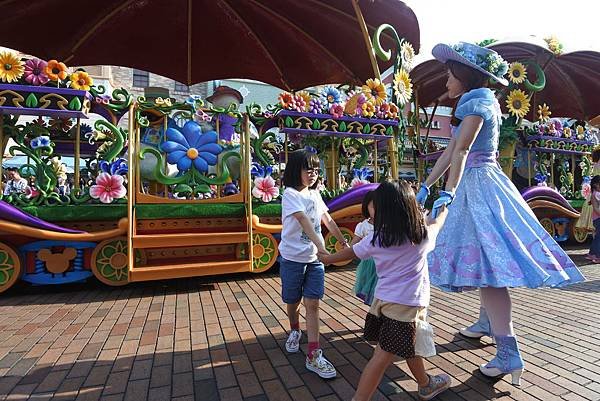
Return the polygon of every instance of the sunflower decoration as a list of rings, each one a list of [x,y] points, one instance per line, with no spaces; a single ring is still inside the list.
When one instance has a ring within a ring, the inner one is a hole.
[[[65,80],[67,77],[67,68],[65,64],[56,60],[50,60],[47,64],[45,70],[46,75],[53,81]]]
[[[368,79],[365,85],[362,86],[362,90],[366,97],[368,101],[376,105],[380,105],[386,101],[387,97],[385,85],[378,79],[376,78],[374,79]]]
[[[509,65],[508,76],[509,80],[514,84],[519,84],[523,83],[526,79],[527,73],[525,65],[519,62],[514,62]]]
[[[11,52],[0,52],[0,81],[10,83],[18,80],[24,74],[25,70],[25,64],[21,60],[15,53]]]
[[[86,71],[76,71],[71,75],[70,80],[70,85],[73,89],[89,91],[93,84],[93,80]]]
[[[508,96],[507,101],[507,106],[510,113],[522,119],[528,112],[530,107],[530,101],[525,92],[519,89],[511,91]]]
[[[404,41],[401,46],[401,50],[400,50],[402,61],[402,66],[407,72],[412,70],[415,53],[413,46],[408,41]]]
[[[549,107],[545,103],[542,105],[538,105],[538,108],[537,112],[538,116],[538,120],[542,122],[545,122],[549,120],[551,114],[552,114]]]
[[[397,101],[400,105],[404,105],[409,102],[412,96],[412,83],[410,78],[408,72],[401,68],[394,76],[393,86],[396,95]]]

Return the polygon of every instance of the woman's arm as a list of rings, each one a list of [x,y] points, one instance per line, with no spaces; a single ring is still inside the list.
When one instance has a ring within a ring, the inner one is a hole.
[[[300,211],[292,214],[293,217],[297,219],[303,230],[307,235],[311,241],[315,244],[319,252],[327,252],[321,235],[317,234],[310,220],[304,212]]]
[[[436,181],[440,179],[450,166],[453,152],[455,145],[455,136],[450,140],[449,144],[443,152],[439,159],[436,162],[431,172],[427,178],[424,183],[428,188],[432,186]]]
[[[321,220],[328,230],[330,232],[334,235],[339,242],[345,246],[348,246],[347,240],[345,238],[334,220],[333,220],[328,212],[325,212],[323,215]]]
[[[456,139],[452,152],[449,175],[445,187],[446,191],[454,193],[459,183],[463,173],[469,151],[483,125],[483,118],[475,115],[470,115],[464,118],[460,126],[460,131]]]

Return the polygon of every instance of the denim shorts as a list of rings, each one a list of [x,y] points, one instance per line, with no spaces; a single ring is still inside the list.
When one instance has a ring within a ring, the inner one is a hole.
[[[322,299],[324,294],[324,265],[319,261],[308,263],[295,262],[281,258],[280,263],[280,273],[282,284],[282,299],[285,304],[294,304],[300,302],[303,297],[310,299]]]

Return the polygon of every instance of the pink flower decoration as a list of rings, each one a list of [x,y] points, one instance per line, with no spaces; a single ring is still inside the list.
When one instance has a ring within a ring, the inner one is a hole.
[[[387,118],[387,117],[391,110],[390,105],[387,103],[382,103],[378,108],[376,115],[377,117],[382,119]]]
[[[356,114],[360,116],[362,114],[363,108],[362,110],[362,105],[367,102],[366,96],[365,95],[361,93],[357,99],[357,101]]]
[[[582,185],[581,193],[584,198],[584,199],[589,200],[591,199],[591,193],[592,195],[591,187],[589,183],[586,183]]]
[[[343,116],[344,112],[344,107],[340,104],[332,104],[329,110],[330,115],[331,113],[334,118],[339,118]]]
[[[307,109],[306,108],[307,105],[305,100],[302,96],[298,95],[294,95],[291,102],[290,103],[290,108],[298,112],[303,112]]]
[[[126,194],[126,190],[123,184],[124,180],[123,176],[119,175],[111,175],[107,173],[101,173],[96,179],[96,185],[93,185],[90,189],[90,196],[95,199],[99,199],[103,203],[112,203],[113,200],[123,198]]]
[[[370,181],[361,179],[357,177],[356,177],[351,181],[350,186],[352,188],[353,188],[361,186],[361,185],[370,184]]]
[[[275,198],[279,197],[279,189],[276,185],[274,180],[270,175],[265,177],[256,177],[254,181],[254,187],[252,191],[252,195],[256,198],[260,199],[264,202],[269,202]]]
[[[25,64],[24,77],[27,83],[37,86],[44,85],[49,81],[49,77],[46,75],[45,70],[47,63],[44,61],[36,58],[27,60]]]

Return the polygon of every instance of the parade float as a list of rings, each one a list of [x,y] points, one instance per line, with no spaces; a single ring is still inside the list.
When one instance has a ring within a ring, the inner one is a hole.
[[[597,141],[592,127],[585,121],[600,113],[600,103],[592,93],[600,89],[600,85],[591,72],[600,66],[600,54],[593,52],[580,52],[561,54],[561,48],[554,38],[546,43],[505,42],[501,43],[489,42],[488,46],[496,51],[510,63],[508,73],[509,87],[496,89],[496,94],[504,113],[500,130],[498,162],[506,174],[511,178],[546,230],[558,241],[573,240],[583,243],[591,230],[589,225],[578,221],[589,192],[589,182],[592,169],[590,155]],[[415,86],[417,109],[421,108],[421,118],[415,119],[414,125],[428,127],[438,105],[452,105],[452,101],[444,96],[446,78],[444,66],[436,61],[428,61],[416,67],[412,76]],[[442,152],[427,152],[426,137],[414,137],[418,172],[422,176]],[[420,106],[433,104],[429,112]]]
[[[378,78],[368,79],[364,85],[328,86],[307,91],[285,91],[274,106],[249,105],[243,113],[238,103],[220,104],[195,97],[181,103],[167,96],[134,97],[122,88],[108,93],[103,86],[94,86],[91,78],[83,69],[69,70],[63,62],[21,57],[11,52],[2,52],[0,94],[0,157],[26,156],[27,162],[18,168],[19,175],[30,182],[25,192],[7,193],[0,202],[0,293],[20,280],[38,285],[78,282],[94,277],[112,287],[140,281],[245,272],[263,272],[274,266],[278,256],[278,238],[281,230],[280,179],[289,151],[310,145],[324,162],[324,194],[331,214],[349,240],[359,220],[362,197],[380,179],[397,176],[397,154],[402,151],[404,128],[401,107],[410,96],[410,83],[406,69],[414,53],[412,43],[400,38],[392,26],[383,25],[375,31],[372,47],[386,60],[391,60],[392,52],[385,51],[381,43],[396,44],[394,67],[397,77],[391,96]],[[73,174],[68,174],[63,158],[74,157]],[[327,247],[333,250],[337,246],[335,237],[325,233]],[[64,180],[74,183],[68,192],[59,189]],[[345,175],[352,185],[346,186],[336,179]],[[413,12],[408,30],[417,30]],[[378,76],[378,64],[373,58],[370,64]]]

